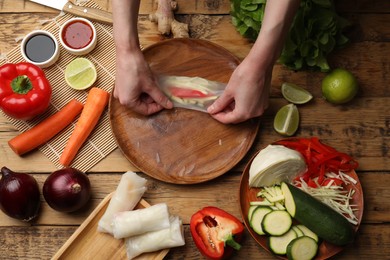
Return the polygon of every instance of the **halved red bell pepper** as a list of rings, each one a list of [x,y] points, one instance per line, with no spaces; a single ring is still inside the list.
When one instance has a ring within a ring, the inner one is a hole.
[[[239,243],[242,238],[244,227],[240,220],[223,210],[216,207],[209,206],[202,209],[197,212],[191,217],[190,226],[191,234],[196,245],[200,252],[208,259],[213,259],[217,260],[226,258],[231,255],[234,249],[238,250],[242,247]]]
[[[17,64],[7,63],[0,67],[0,107],[5,114],[17,119],[28,120],[44,112],[48,106],[51,98],[52,90],[51,86],[42,69],[33,64],[25,62],[15,63]]]

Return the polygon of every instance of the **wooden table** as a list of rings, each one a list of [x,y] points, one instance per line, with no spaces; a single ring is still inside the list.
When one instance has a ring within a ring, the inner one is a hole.
[[[233,170],[218,178],[203,184],[191,185],[178,185],[168,184],[152,179],[144,174],[139,174],[148,179],[148,190],[144,197],[149,203],[167,202],[172,213],[181,216],[185,225],[186,243],[184,247],[172,249],[168,255],[167,259],[197,259],[202,258],[191,239],[188,223],[191,215],[201,207],[214,204],[241,218],[238,203],[239,183],[243,166],[253,154],[267,144],[281,138],[272,128],[273,117],[278,108],[287,103],[281,96],[280,87],[282,82],[289,81],[300,85],[312,92],[315,98],[310,104],[299,107],[301,115],[301,123],[297,136],[317,136],[327,143],[351,155],[359,161],[360,166],[357,172],[363,187],[365,204],[363,220],[355,241],[334,259],[389,259],[390,253],[390,115],[389,111],[390,103],[389,81],[390,69],[390,2],[386,0],[344,0],[337,4],[337,10],[355,24],[349,34],[353,42],[346,47],[334,53],[330,60],[332,67],[343,67],[352,71],[357,77],[361,88],[357,98],[347,105],[335,106],[328,103],[321,98],[320,83],[325,74],[318,72],[293,72],[281,66],[276,66],[272,83],[271,104],[265,115],[261,117],[260,130],[252,148],[244,159]],[[49,208],[42,198],[43,205],[39,219],[32,225],[13,220],[0,212],[0,259],[50,259],[105,196],[114,190],[122,173],[129,170],[137,170],[124,157],[118,148],[89,171],[93,194],[91,205],[85,210],[76,214],[64,214],[56,212]],[[192,37],[209,40],[226,48],[241,59],[248,53],[251,44],[240,36],[231,24],[229,0],[178,0],[180,8],[178,19],[189,23]],[[1,0],[0,5],[0,53],[4,55],[19,44],[15,40],[33,30],[41,27],[40,21],[55,17],[59,12],[22,0]],[[37,179],[41,188],[48,174],[56,169],[52,163],[38,151],[23,157],[16,156],[7,145],[7,141],[18,134],[14,126],[0,115],[0,166],[6,166],[16,171],[29,172]],[[152,11],[153,0],[142,0],[140,20],[140,36],[142,45],[147,46],[162,39],[156,30],[156,26],[147,20],[147,14]],[[234,259],[271,259],[275,258],[257,245],[247,231],[241,252],[235,255]],[[110,10],[112,5],[109,0],[95,0],[103,9]]]

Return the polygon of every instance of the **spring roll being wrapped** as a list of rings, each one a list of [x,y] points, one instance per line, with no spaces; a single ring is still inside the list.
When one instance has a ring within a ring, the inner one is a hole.
[[[170,227],[169,213],[167,204],[163,203],[159,203],[154,205],[147,208],[129,211],[121,212],[115,214],[113,222],[113,234],[115,238],[119,239],[142,234],[147,232],[165,229]]]
[[[170,227],[162,230],[154,231],[131,237],[125,239],[125,243],[128,259],[132,259],[139,255],[143,253],[150,252],[154,252],[163,249],[181,246],[185,244],[183,227],[181,219],[177,216],[170,216]]]
[[[114,193],[104,214],[99,221],[98,226],[98,231],[113,234],[112,227],[113,220],[115,214],[119,212],[133,210],[134,208],[140,200],[146,190],[146,184],[147,180],[139,176],[135,173],[130,171],[123,174],[119,183]]]
[[[223,92],[227,84],[221,82],[213,81],[204,78],[198,77],[172,76],[160,76],[159,79],[159,87],[163,92],[173,103],[174,107],[178,107],[196,110],[204,112],[208,112],[207,111],[208,106],[212,104]]]

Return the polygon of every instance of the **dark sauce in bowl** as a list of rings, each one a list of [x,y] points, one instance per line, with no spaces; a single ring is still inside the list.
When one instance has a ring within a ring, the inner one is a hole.
[[[56,47],[55,43],[52,38],[45,34],[37,34],[28,39],[27,41],[24,48],[25,53],[28,59],[29,59],[34,62],[39,63],[44,62],[52,58],[55,53]]]
[[[75,49],[80,49],[84,48],[90,44],[93,38],[93,30],[89,24],[83,21],[79,20],[76,20],[71,22],[63,29],[62,34],[61,36],[64,43],[69,47]]]

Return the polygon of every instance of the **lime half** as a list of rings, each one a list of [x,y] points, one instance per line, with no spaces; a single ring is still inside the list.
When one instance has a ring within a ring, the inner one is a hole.
[[[290,102],[294,104],[304,104],[310,101],[313,97],[311,93],[299,86],[295,84],[291,83],[283,83],[281,89],[282,94],[285,99]]]
[[[85,58],[76,58],[66,66],[65,73],[65,79],[68,85],[74,89],[79,90],[83,90],[88,88],[93,85],[97,78],[97,74],[96,69],[93,63],[89,60]]]
[[[298,128],[299,124],[299,114],[297,106],[294,104],[288,104],[279,109],[279,110],[275,116],[274,121],[274,127],[275,131],[282,135],[286,136],[290,136],[294,135]]]

